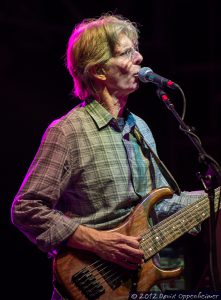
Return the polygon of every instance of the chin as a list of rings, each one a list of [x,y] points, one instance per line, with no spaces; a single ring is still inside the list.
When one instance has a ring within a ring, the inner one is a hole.
[[[135,84],[134,84],[132,88],[129,90],[129,94],[133,93],[134,92],[139,88],[139,84],[137,83]]]
[[[134,92],[139,88],[139,84],[137,83],[132,85],[128,88],[123,90],[122,89],[120,93],[116,94],[117,97],[117,95],[121,97],[126,97],[130,94]]]

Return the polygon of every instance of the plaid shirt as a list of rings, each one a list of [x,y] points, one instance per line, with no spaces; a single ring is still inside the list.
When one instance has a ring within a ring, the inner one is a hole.
[[[75,108],[62,118],[53,122],[47,129],[42,139],[40,147],[14,200],[12,207],[12,221],[23,233],[43,251],[51,251],[71,235],[80,223],[88,226],[100,229],[109,229],[115,227],[128,216],[141,198],[151,191],[152,187],[149,170],[149,162],[143,155],[139,145],[131,133],[131,129],[136,125],[150,146],[156,152],[155,143],[151,131],[143,120],[131,113],[127,114],[124,124],[118,123],[106,109],[95,100],[87,104],[83,103]],[[172,199],[162,201],[157,207],[156,211],[159,217],[165,217],[182,207],[198,199],[201,193],[194,195],[184,192],[180,196],[174,195]],[[169,186],[153,160],[155,172],[156,187]]]

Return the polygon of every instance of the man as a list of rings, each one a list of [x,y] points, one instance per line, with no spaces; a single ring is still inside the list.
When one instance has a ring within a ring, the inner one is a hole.
[[[140,69],[143,58],[138,49],[138,31],[136,25],[119,16],[105,15],[97,19],[86,20],[76,26],[69,40],[66,59],[68,69],[74,81],[74,92],[83,102],[60,119],[55,121],[49,126],[44,135],[39,149],[31,165],[20,189],[12,205],[12,221],[25,235],[43,251],[51,252],[55,249],[64,245],[74,248],[87,250],[96,254],[105,260],[113,262],[128,270],[135,270],[143,261],[143,251],[140,246],[141,236],[129,236],[116,232],[104,231],[118,225],[128,217],[141,198],[148,194],[154,187],[168,186],[154,159],[147,156],[137,136],[134,132],[134,127],[156,154],[155,142],[150,130],[144,121],[127,110],[126,106],[129,94],[137,90],[139,86],[137,75]],[[180,208],[198,199],[201,193],[193,195],[183,191],[179,196],[175,194],[171,200],[164,200],[158,205],[156,212],[159,218],[165,217]]]

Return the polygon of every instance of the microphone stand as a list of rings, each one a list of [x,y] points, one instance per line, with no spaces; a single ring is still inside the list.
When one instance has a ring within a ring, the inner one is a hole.
[[[204,170],[206,169],[205,174],[197,173],[198,178],[202,184],[205,191],[208,195],[210,207],[209,229],[210,235],[210,257],[210,267],[211,279],[214,290],[215,291],[221,290],[219,279],[219,274],[217,266],[216,240],[216,227],[215,206],[214,201],[215,195],[215,191],[214,191],[217,186],[221,186],[221,168],[217,162],[209,155],[206,152],[202,146],[199,138],[193,131],[191,127],[187,126],[183,120],[177,112],[174,107],[165,91],[159,88],[157,92],[158,97],[164,102],[166,106],[172,113],[180,124],[179,128],[188,136],[191,141],[198,151],[198,159],[200,163]],[[176,85],[182,94],[185,100],[184,93],[180,87]]]

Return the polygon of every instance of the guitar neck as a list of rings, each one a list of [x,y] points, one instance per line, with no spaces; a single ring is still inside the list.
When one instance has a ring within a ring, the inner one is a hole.
[[[197,225],[201,223],[205,220],[210,217],[210,209],[208,196],[203,196],[201,199],[183,208],[169,217],[154,226],[149,228],[142,236],[142,240],[141,245],[144,252],[144,256],[146,260],[150,258],[161,250],[168,245],[180,237],[185,233],[189,231]],[[215,211],[218,211],[220,188],[215,189]]]

